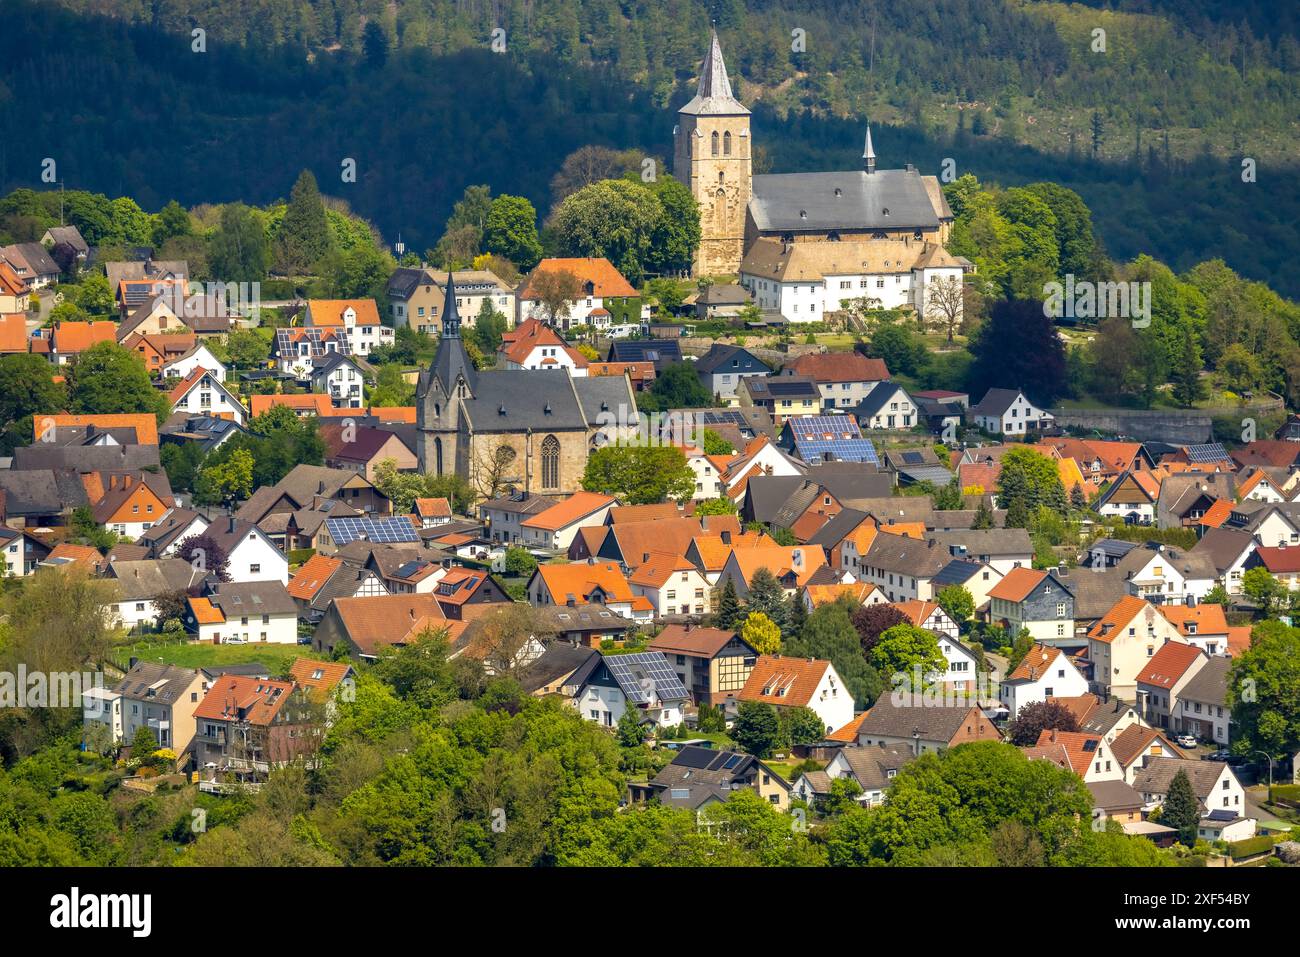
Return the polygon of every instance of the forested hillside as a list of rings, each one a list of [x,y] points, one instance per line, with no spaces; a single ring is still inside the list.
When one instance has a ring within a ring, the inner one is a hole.
[[[40,186],[41,160],[52,157],[66,186],[132,196],[153,210],[173,196],[184,203],[280,200],[304,165],[316,171],[322,188],[416,250],[433,245],[454,202],[471,182],[530,198],[543,215],[551,206],[548,183],[564,157],[587,142],[669,155],[674,108],[686,100],[711,17],[716,18],[742,97],[754,105],[759,168],[782,170],[853,167],[859,155],[864,114],[872,114],[882,167],[912,162],[936,173],[947,156],[964,172],[1009,185],[1040,180],[1062,181],[1087,199],[1108,252],[1122,260],[1147,251],[1179,270],[1214,256],[1290,295],[1300,290],[1294,271],[1283,268],[1294,252],[1297,197],[1282,155],[1295,137],[1297,43],[1282,28],[1268,34],[1204,18],[1177,27],[1161,8],[1152,17],[1014,0],[941,0],[901,6],[809,0],[806,16],[766,2],[618,4],[609,0],[546,0],[524,3],[245,0],[242,4],[14,0],[0,42],[0,117],[14,134],[0,144],[0,190]],[[1107,29],[1107,53],[1089,54],[1089,31],[1095,20]],[[506,55],[489,52],[489,33],[498,22],[506,32]],[[1241,156],[1258,160],[1258,182],[1242,182]],[[207,30],[207,52],[190,51],[194,27]],[[793,29],[806,30],[806,53],[789,52]],[[356,183],[339,179],[344,158],[357,161]]]

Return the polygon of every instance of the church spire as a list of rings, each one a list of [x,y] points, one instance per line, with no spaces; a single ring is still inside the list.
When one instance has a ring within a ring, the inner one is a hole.
[[[874,173],[876,164],[876,156],[873,147],[869,120],[867,124],[864,151],[863,156],[864,168],[867,173]]]
[[[454,282],[450,270],[446,282],[441,334],[431,372],[440,382],[447,395],[452,395],[457,389],[457,382],[463,379],[470,395],[474,394],[477,384],[477,372],[465,349],[460,333],[460,319],[456,303]]]
[[[690,114],[746,115],[750,112],[736,99],[729,79],[716,29],[712,29],[709,49],[701,67],[696,96],[678,112]]]
[[[449,270],[445,287],[444,310],[441,334],[443,338],[460,338],[460,319],[456,301],[453,275]]]
[[[722,54],[716,28],[711,30],[711,45],[703,64],[696,94],[703,98],[718,96],[730,99],[734,98]]]

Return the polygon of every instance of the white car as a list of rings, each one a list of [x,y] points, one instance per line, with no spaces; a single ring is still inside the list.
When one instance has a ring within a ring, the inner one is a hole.
[[[1195,748],[1198,742],[1194,735],[1187,734],[1177,736],[1176,741],[1179,746],[1186,748]]]

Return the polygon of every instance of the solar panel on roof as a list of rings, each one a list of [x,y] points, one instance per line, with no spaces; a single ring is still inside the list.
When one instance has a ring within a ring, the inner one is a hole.
[[[410,520],[404,517],[396,517],[379,519],[363,516],[326,518],[326,523],[329,534],[336,545],[344,545],[360,539],[381,543],[418,542],[418,536]]]
[[[1208,444],[1192,445],[1186,446],[1186,453],[1190,463],[1203,463],[1230,460],[1230,457],[1221,443],[1210,443]]]
[[[855,462],[878,465],[879,459],[873,443],[862,437],[855,422],[849,416],[804,416],[787,420],[793,439],[795,453],[806,462],[829,461]]]
[[[637,705],[648,704],[652,697],[662,700],[684,699],[688,696],[685,688],[663,654],[658,652],[645,652],[626,655],[616,655],[605,657],[606,665],[629,700]]]

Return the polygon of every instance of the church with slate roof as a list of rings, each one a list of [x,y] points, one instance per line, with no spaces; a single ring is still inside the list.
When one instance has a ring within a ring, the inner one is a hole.
[[[695,264],[695,275],[735,275],[747,251],[761,238],[782,243],[889,240],[931,249],[946,242],[954,218],[935,176],[923,176],[910,164],[903,169],[878,170],[869,126],[860,170],[829,172],[753,175],[750,112],[734,95],[715,31],[701,69],[696,95],[679,110],[675,129],[674,174],[690,188],[700,205],[702,237]]]
[[[578,491],[590,449],[595,449],[600,426],[636,416],[635,398],[626,376],[572,378],[566,369],[476,371],[462,341],[453,279],[449,274],[446,287],[446,306],[437,351],[431,366],[420,373],[416,398],[419,466],[422,474],[457,475],[469,481],[480,495],[493,498],[511,488],[528,492],[554,494]]]

